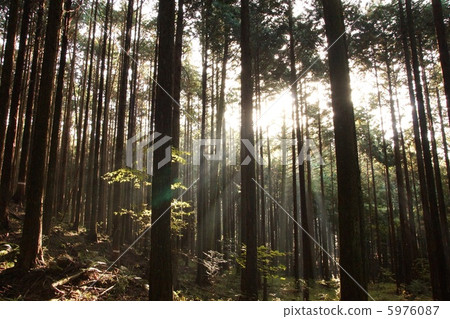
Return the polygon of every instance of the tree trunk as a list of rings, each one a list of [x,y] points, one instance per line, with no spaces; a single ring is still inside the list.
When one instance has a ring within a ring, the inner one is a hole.
[[[432,0],[432,4],[434,21],[438,43],[439,53],[444,83],[444,89],[446,97],[447,105],[447,110],[450,124],[450,57],[449,50],[447,42],[448,40],[446,34],[446,25],[444,24],[442,2],[441,0]]]
[[[334,123],[338,184],[339,235],[340,252],[341,276],[341,300],[367,300],[367,281],[364,222],[360,174],[353,107],[351,95],[347,49],[341,0],[331,0],[329,1],[322,1],[328,42],[331,47],[328,52],[329,67],[334,117]],[[352,278],[346,273],[350,274]]]
[[[171,232],[170,228],[172,191],[171,190],[171,162],[166,164],[159,168],[159,162],[166,157],[165,149],[172,146],[169,141],[170,145],[158,148],[154,151],[152,197],[152,220],[151,241],[149,294],[150,300],[172,300],[172,281],[171,246]],[[172,135],[172,101],[167,92],[173,92],[173,80],[172,76],[174,59],[174,40],[175,0],[159,0],[159,8],[158,25],[160,36],[158,64],[158,76],[157,80],[159,84],[156,94],[155,103],[155,131],[167,136]]]
[[[4,230],[8,231],[9,227],[7,208],[10,198],[10,187],[13,167],[13,158],[17,127],[17,116],[19,108],[21,92],[27,41],[31,8],[31,0],[25,0],[23,4],[23,9],[19,45],[19,49],[17,55],[12,94],[9,115],[9,121],[6,136],[5,146],[2,169],[0,187],[0,232]],[[0,101],[5,101],[3,98]]]
[[[403,173],[401,163],[400,145],[399,136],[397,128],[397,120],[395,114],[392,83],[391,68],[387,51],[386,54],[386,66],[388,83],[389,97],[389,102],[394,144],[394,152],[395,168],[397,183],[400,226],[400,230],[402,242],[402,272],[404,275],[404,281],[408,286],[411,282],[412,278],[411,270],[412,272],[412,253],[410,229],[407,219],[407,211],[408,207]]]
[[[51,0],[49,6],[47,27],[42,68],[42,73],[40,81],[40,88],[37,105],[32,142],[27,180],[27,192],[24,224],[17,267],[22,269],[27,270],[43,262],[42,247],[42,210],[41,203],[44,185],[47,144],[48,125],[49,123],[51,102],[54,83],[56,61],[58,49],[58,42],[62,13],[62,0]]]
[[[415,86],[421,138],[427,190],[428,200],[430,210],[430,214],[429,218],[425,217],[429,222],[424,223],[429,225],[427,233],[428,254],[430,259],[430,269],[432,280],[433,298],[439,300],[446,300],[450,298],[450,289],[448,284],[449,278],[448,252],[445,246],[440,224],[436,196],[435,180],[428,137],[427,121],[425,112],[424,101],[420,79],[419,63],[417,50],[415,28],[412,13],[411,4],[411,0],[406,0],[406,8],[407,26],[411,47],[411,54]]]
[[[129,0],[128,3],[126,25],[124,39],[124,49],[122,52],[122,59],[121,72],[119,84],[119,96],[117,114],[117,126],[115,146],[114,170],[116,171],[122,168],[123,162],[124,134],[125,136],[125,117],[127,105],[128,75],[130,63],[131,33],[132,29],[134,4],[134,0]],[[113,240],[112,244],[113,256],[118,256],[120,252],[120,241],[121,229],[120,222],[121,218],[120,213],[122,208],[121,206],[122,186],[118,183],[114,183],[113,190],[113,201],[112,205],[113,217],[113,227],[112,232]]]
[[[55,215],[55,198],[56,194],[57,172],[58,154],[60,134],[59,135],[63,99],[64,79],[66,64],[66,59],[68,43],[68,34],[71,18],[71,12],[72,0],[65,0],[64,7],[65,15],[61,43],[61,47],[59,67],[58,73],[55,99],[52,124],[48,170],[46,188],[43,209],[43,234],[50,235],[52,219]]]
[[[104,92],[105,80],[104,73],[106,66],[105,60],[106,59],[109,19],[109,14],[111,5],[110,0],[108,0],[105,9],[105,20],[103,28],[103,34],[101,54],[100,79],[97,102],[97,112],[95,130],[95,135],[94,156],[97,157],[100,152],[100,135],[102,130],[101,125],[102,113],[104,106],[104,97],[103,99]],[[95,242],[97,241],[97,227],[98,211],[97,207],[100,207],[101,204],[97,197],[99,190],[99,160],[95,157],[94,161],[92,185],[93,189],[93,203],[90,216],[89,227],[88,240]]]
[[[248,156],[250,159],[250,164],[241,166],[241,222],[245,232],[242,237],[242,241],[246,246],[246,261],[245,268],[241,273],[241,290],[244,299],[251,300],[258,300],[257,249],[257,237],[256,196],[255,173],[255,163],[247,149],[241,141],[241,164]],[[254,146],[253,115],[253,91],[252,68],[252,60],[250,38],[250,19],[249,0],[241,0],[241,63],[242,67],[241,72],[241,139],[246,139]]]
[[[26,103],[25,120],[21,148],[21,154],[19,166],[18,186],[16,192],[12,198],[19,203],[23,202],[25,198],[25,188],[27,168],[29,154],[31,134],[31,128],[35,98],[38,73],[38,66],[40,58],[41,38],[44,10],[43,1],[40,1],[37,15],[35,35],[34,39],[33,56],[31,65],[30,78],[28,85],[27,104]]]
[[[9,6],[8,27],[7,25],[6,41],[2,63],[0,91],[0,157],[0,162],[1,162],[4,149],[4,141],[6,132],[8,112],[10,104],[10,91],[13,77],[14,57],[16,37],[20,2],[17,0],[11,0]]]

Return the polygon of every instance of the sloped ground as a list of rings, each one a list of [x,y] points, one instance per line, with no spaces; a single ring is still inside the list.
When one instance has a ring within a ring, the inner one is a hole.
[[[54,228],[50,238],[44,237],[44,254],[46,265],[28,272],[17,271],[14,267],[19,252],[20,232],[23,216],[20,207],[12,206],[11,224],[13,231],[7,236],[0,237],[0,300],[148,300],[148,257],[132,248],[128,251],[118,263],[112,266],[113,261],[109,237],[102,236],[97,243],[86,242],[86,232],[77,233],[69,230],[68,225],[61,225]],[[192,256],[180,255],[178,262],[178,284],[174,292],[174,300],[239,300],[240,292],[240,276],[234,267],[222,271],[212,278],[209,286],[200,286],[195,284],[196,268],[195,260]],[[431,300],[429,287],[416,287],[416,294],[402,292],[395,295],[396,287],[393,281],[370,284],[369,291],[376,300]],[[279,276],[268,280],[268,300],[302,300],[301,294],[295,289],[292,279]],[[339,290],[339,282],[334,279],[330,281],[317,281],[311,291],[311,300],[338,300]]]
[[[23,214],[17,207],[13,207],[14,216],[11,220],[11,227],[14,231],[7,236],[0,237],[0,300],[148,300],[148,288],[145,273],[146,259],[139,255],[132,249],[122,258],[118,264],[108,269],[112,262],[109,258],[111,248],[107,237],[101,237],[97,243],[88,243],[84,232],[77,233],[65,230],[62,226],[55,227],[50,238],[44,237],[44,258],[47,265],[27,272],[23,272],[13,268],[19,252],[20,230]]]

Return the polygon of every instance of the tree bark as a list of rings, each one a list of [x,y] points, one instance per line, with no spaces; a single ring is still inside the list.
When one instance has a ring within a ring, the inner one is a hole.
[[[353,278],[349,277],[345,272],[341,270],[341,300],[367,300],[367,277],[366,262],[364,221],[360,172],[358,158],[355,123],[351,93],[347,49],[342,5],[340,0],[326,1],[322,0],[327,37],[330,48],[328,52],[329,68],[334,116],[334,125],[336,149],[338,188],[339,234],[340,254],[340,264]]]
[[[439,53],[444,83],[444,89],[446,97],[447,105],[447,110],[450,124],[450,57],[449,50],[447,42],[446,29],[443,18],[443,11],[442,4],[441,0],[432,0],[432,4],[434,21],[438,43]]]
[[[42,211],[41,202],[43,193],[46,161],[48,128],[52,95],[54,83],[56,60],[58,49],[58,42],[62,13],[62,0],[51,0],[49,6],[46,35],[42,68],[42,73],[40,81],[40,89],[37,104],[30,158],[27,180],[27,192],[24,224],[17,267],[22,269],[27,270],[43,262],[42,249]]]
[[[19,10],[20,2],[17,0],[11,0],[9,6],[8,27],[7,25],[6,40],[2,64],[0,88],[0,155],[0,162],[1,162],[4,149],[4,143],[7,125],[7,120],[10,103],[10,91],[13,78],[14,56]]]
[[[171,190],[171,162],[166,164],[159,168],[158,164],[165,156],[166,147],[171,147],[171,141],[170,145],[158,148],[154,151],[152,197],[152,222],[151,239],[149,295],[150,300],[172,300],[172,271],[171,248],[171,232],[170,228],[172,191]],[[172,116],[173,112],[172,99],[166,92],[173,92],[173,80],[172,76],[174,59],[174,42],[175,32],[174,28],[175,16],[175,0],[159,0],[159,8],[158,25],[160,36],[158,63],[158,81],[159,85],[156,92],[155,105],[155,131],[167,136],[172,135]]]
[[[257,236],[256,195],[255,172],[255,162],[247,148],[241,143],[241,163],[249,156],[251,162],[247,165],[241,165],[241,222],[245,232],[242,237],[242,241],[246,246],[246,261],[245,268],[241,273],[241,291],[244,299],[251,300],[258,300],[258,289],[257,284],[258,280],[257,261]],[[253,127],[253,91],[252,68],[252,59],[250,37],[250,19],[249,0],[241,0],[241,63],[242,67],[241,72],[241,139],[247,139],[253,146],[255,141]]]

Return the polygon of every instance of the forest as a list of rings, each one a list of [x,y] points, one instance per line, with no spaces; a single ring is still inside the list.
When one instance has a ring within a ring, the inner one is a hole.
[[[311,301],[327,300],[360,301],[450,300],[450,245],[449,230],[450,198],[450,52],[450,3],[443,0],[0,0],[0,296],[0,300],[111,300]]]

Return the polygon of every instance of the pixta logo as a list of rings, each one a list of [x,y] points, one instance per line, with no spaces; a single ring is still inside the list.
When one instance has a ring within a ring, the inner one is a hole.
[[[154,151],[166,145],[165,151],[165,156],[162,160],[158,162],[158,169],[159,169],[170,162],[172,157],[171,152],[171,146],[166,144],[173,138],[166,136],[162,136],[162,133],[155,132],[155,133],[148,135],[144,133],[140,133],[127,140],[126,145],[126,167],[134,168],[143,172],[144,166],[144,161],[146,164],[146,173],[153,176],[153,161]]]
[[[144,162],[147,174],[153,175],[153,159],[155,150],[165,146],[165,155],[163,159],[157,163],[159,169],[170,162],[172,157],[170,142],[172,138],[157,132],[149,135],[141,133],[127,140],[126,149],[126,166],[142,171],[144,170]],[[222,161],[224,156],[226,156],[228,165],[237,165],[238,149],[235,143],[228,143],[227,149],[223,149],[223,141],[220,139],[195,139],[193,145],[193,149],[191,152],[193,165],[200,165],[202,156],[209,161]],[[313,140],[308,139],[303,142],[302,148],[297,155],[297,165],[303,165],[305,161],[312,161],[315,159],[320,166],[325,164]],[[250,141],[242,138],[240,147],[247,149],[248,155],[240,164],[241,167],[249,164],[253,159],[259,165],[265,165],[264,159],[259,151],[262,147],[263,141],[258,141],[255,145]],[[297,144],[296,139],[280,139],[280,146],[282,158],[281,165],[291,165],[287,155],[292,146]]]

